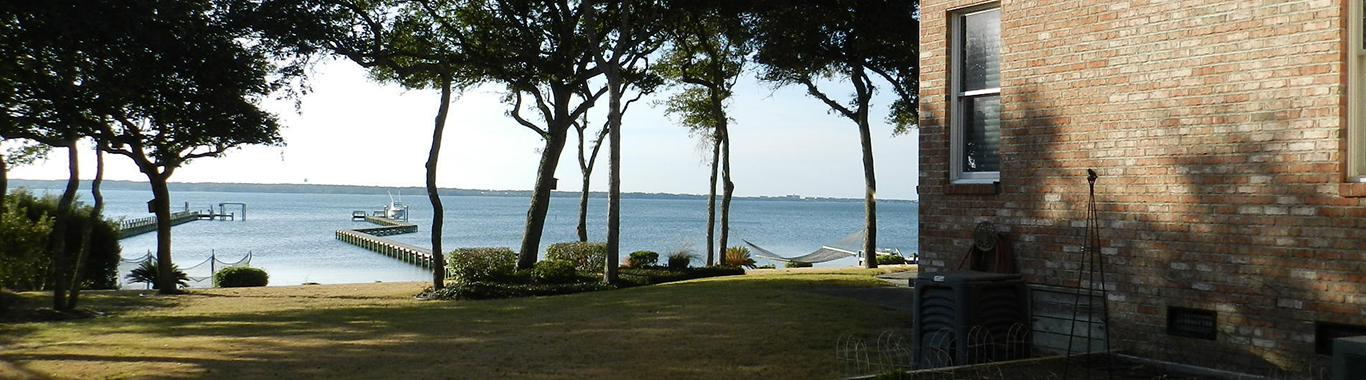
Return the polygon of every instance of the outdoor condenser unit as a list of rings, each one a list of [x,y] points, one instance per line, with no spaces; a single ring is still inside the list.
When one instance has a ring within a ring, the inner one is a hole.
[[[1333,339],[1333,345],[1332,368],[1334,380],[1357,380],[1366,379],[1366,336]]]
[[[1030,347],[1029,296],[1027,287],[1019,274],[1001,274],[973,271],[921,272],[914,283],[914,316],[913,325],[916,368],[925,369],[1028,358]]]

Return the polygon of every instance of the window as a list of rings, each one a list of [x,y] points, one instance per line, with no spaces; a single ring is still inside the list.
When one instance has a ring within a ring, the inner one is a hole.
[[[999,73],[1000,41],[1000,9],[994,5],[989,7],[972,8],[952,16],[950,21],[952,50],[950,75],[951,97],[951,180],[955,183],[989,183],[999,181],[1000,111],[1000,77]]]
[[[1348,1],[1349,17],[1347,39],[1347,64],[1349,73],[1347,87],[1348,106],[1347,111],[1347,138],[1348,144],[1346,174],[1349,182],[1366,182],[1366,27],[1362,24],[1366,24],[1366,0]]]

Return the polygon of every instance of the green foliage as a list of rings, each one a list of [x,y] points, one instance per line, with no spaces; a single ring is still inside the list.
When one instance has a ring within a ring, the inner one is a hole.
[[[453,250],[447,257],[447,274],[458,282],[496,281],[513,275],[515,271],[516,255],[510,248],[502,247],[490,247],[486,248],[461,248]]]
[[[155,260],[150,257],[141,263],[138,268],[133,269],[125,278],[130,282],[135,283],[148,283],[152,289],[159,289],[158,281],[159,267]],[[173,263],[171,268],[175,278],[175,282],[178,288],[187,288],[189,285],[189,280],[187,274],[181,270],[178,266]]]
[[[217,271],[214,275],[214,281],[217,287],[250,287],[267,286],[269,277],[266,271],[258,268],[246,267],[230,267]]]
[[[576,269],[580,271],[600,274],[605,267],[607,247],[605,242],[569,242],[552,244],[546,250],[546,260],[564,260],[574,263]]]
[[[7,193],[5,214],[0,222],[0,286],[18,290],[42,290],[49,281],[51,258],[48,242],[57,208],[58,197],[50,194],[39,197],[22,188]],[[71,225],[72,231],[80,231],[95,222],[90,241],[91,248],[82,267],[83,289],[111,289],[117,287],[117,269],[121,249],[118,243],[118,228],[116,222],[105,220],[97,222],[91,217],[92,207],[78,202],[73,205]],[[67,246],[73,249],[80,246],[81,233],[72,233],[67,236]],[[72,268],[66,268],[58,272],[69,275]]]
[[[579,279],[574,263],[564,260],[547,260],[536,263],[530,273],[530,278],[532,282],[542,284],[564,284],[571,283]]]
[[[693,260],[696,256],[695,254],[687,250],[679,250],[668,255],[667,260],[667,267],[672,270],[679,270],[688,268]]]
[[[739,246],[728,247],[724,253],[722,263],[726,266],[750,268],[756,268],[756,261],[750,256],[750,251],[747,247]]]
[[[801,262],[797,262],[789,262],[785,263],[784,268],[800,268],[813,267],[812,263]]]
[[[906,263],[905,258],[899,255],[887,254],[877,254],[876,257],[877,263],[880,265],[897,265]]]
[[[616,289],[617,286],[600,282],[580,282],[565,284],[512,284],[497,282],[476,281],[478,282],[462,282],[450,284],[439,290],[427,289],[422,293],[418,295],[419,298],[437,300],[478,300],[546,296],[569,294],[585,292]]]
[[[628,266],[635,268],[639,268],[656,265],[658,263],[659,255],[657,252],[649,251],[637,251],[631,253],[628,259]]]

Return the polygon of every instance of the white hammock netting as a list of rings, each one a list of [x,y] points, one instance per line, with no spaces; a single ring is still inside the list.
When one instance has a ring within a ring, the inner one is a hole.
[[[753,256],[776,261],[785,262],[818,263],[858,256],[865,237],[865,231],[861,230],[830,245],[823,246],[812,253],[795,257],[783,257],[742,238],[740,240],[750,247]]]

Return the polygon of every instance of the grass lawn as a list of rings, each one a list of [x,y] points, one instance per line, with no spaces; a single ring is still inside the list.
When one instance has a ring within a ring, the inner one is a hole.
[[[886,285],[870,276],[898,269],[777,271],[575,295],[491,301],[420,301],[412,299],[427,283],[304,286],[197,290],[189,295],[159,296],[137,291],[86,292],[81,306],[109,313],[99,318],[58,322],[0,323],[0,379],[179,379],[183,378],[470,379],[513,378],[544,379],[827,379],[841,377],[835,354],[836,339],[847,333],[874,339],[881,331],[909,331],[912,315],[864,302],[802,291],[808,289]],[[26,307],[50,304],[49,294],[25,293]]]

